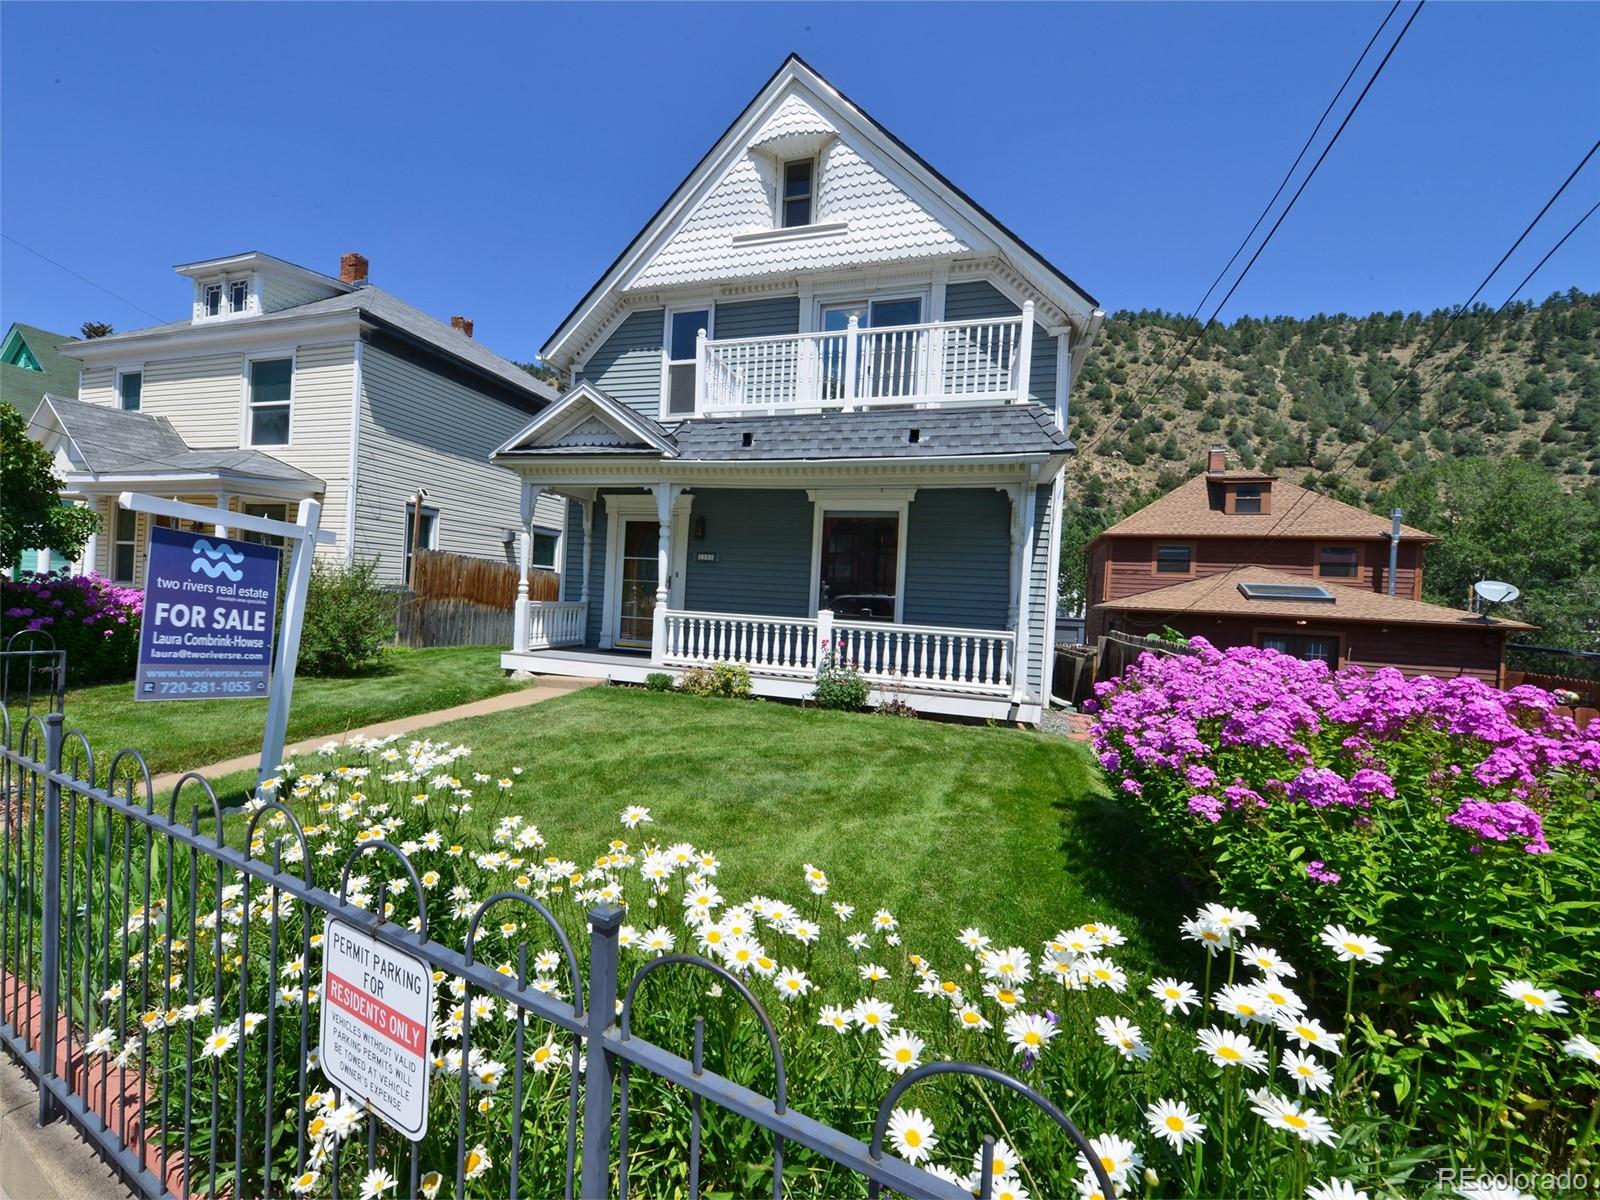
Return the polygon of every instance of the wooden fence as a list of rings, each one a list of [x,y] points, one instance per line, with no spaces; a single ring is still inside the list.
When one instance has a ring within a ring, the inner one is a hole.
[[[1555,710],[1560,714],[1572,717],[1580,729],[1587,728],[1590,722],[1600,719],[1600,680],[1588,679],[1509,670],[1505,673],[1505,685],[1507,689],[1526,684],[1552,691],[1560,690],[1575,693],[1578,698],[1577,704],[1571,707],[1563,707]]]
[[[511,645],[519,569],[513,564],[435,551],[419,551],[414,558],[410,588],[402,594],[396,617],[398,643],[406,646]],[[533,600],[558,600],[561,578],[553,571],[531,570],[528,593]]]

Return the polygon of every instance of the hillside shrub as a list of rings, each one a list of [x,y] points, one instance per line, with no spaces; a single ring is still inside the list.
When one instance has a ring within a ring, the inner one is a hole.
[[[397,596],[378,581],[375,561],[356,562],[348,566],[320,561],[314,563],[308,589],[305,618],[296,673],[305,676],[333,676],[353,674],[372,667],[381,659],[386,644],[394,638]]]
[[[705,696],[717,696],[740,699],[749,698],[752,691],[751,680],[748,668],[742,664],[719,661],[708,666],[687,668],[683,673],[678,684],[679,689],[687,694]]]
[[[1455,1164],[1492,1162],[1504,1170],[1548,1170],[1592,1160],[1597,1096],[1592,1035],[1600,1005],[1600,804],[1600,725],[1580,733],[1547,692],[1526,686],[1503,693],[1473,678],[1409,680],[1393,669],[1332,671],[1272,651],[1242,648],[1221,653],[1197,637],[1197,656],[1144,656],[1120,679],[1097,687],[1096,751],[1122,794],[1191,876],[1263,915],[1264,929],[1302,968],[1296,984],[1326,1012],[1349,1014],[1345,1086],[1372,1089],[1386,1115],[1444,1144]],[[1367,930],[1387,944],[1354,989],[1355,959],[1342,946],[1346,929]]]
[[[0,578],[0,647],[20,631],[35,630],[47,634],[57,649],[66,651],[68,681],[75,685],[131,679],[137,657],[143,596],[138,589],[119,586],[99,575],[70,576],[64,572],[20,573],[16,579]],[[46,648],[47,642],[19,639],[17,648]]]

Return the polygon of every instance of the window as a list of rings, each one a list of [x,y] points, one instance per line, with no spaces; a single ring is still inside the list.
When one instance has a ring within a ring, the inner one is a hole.
[[[1188,544],[1158,544],[1155,549],[1154,568],[1156,574],[1175,574],[1188,575],[1193,573],[1193,547]]]
[[[112,572],[114,580],[121,583],[134,583],[135,557],[137,534],[137,514],[130,510],[118,508],[115,523]]]
[[[809,225],[813,219],[813,200],[815,161],[811,159],[786,162],[783,169],[782,227],[787,228]]]
[[[832,513],[823,516],[819,595],[819,604],[846,619],[895,621],[899,540],[899,516],[873,513],[858,514]]]
[[[534,568],[553,571],[557,569],[557,557],[559,542],[559,535],[551,531],[535,529],[532,536],[531,555],[531,564]]]
[[[426,550],[437,549],[437,542],[439,510],[423,505],[420,521],[416,520],[416,506],[408,502],[405,507],[405,525],[403,533],[403,544],[405,548],[403,580],[408,584],[411,578],[413,550],[418,546]]]
[[[669,316],[668,336],[668,399],[667,410],[669,414],[692,414],[696,407],[694,394],[695,366],[698,332],[705,328],[710,335],[712,326],[710,309],[693,309],[673,312]]]
[[[291,358],[254,360],[249,363],[249,394],[248,398],[249,444],[257,446],[288,445],[290,440],[291,385],[293,363]]]
[[[139,411],[141,404],[142,382],[142,372],[127,372],[120,375],[118,381],[118,391],[120,406],[124,411]]]
[[[288,504],[247,504],[242,505],[242,512],[247,515],[282,521],[288,520]],[[282,548],[285,544],[285,539],[279,536],[259,533],[240,529],[237,536],[241,540]]]
[[[1317,576],[1321,578],[1353,579],[1358,577],[1360,565],[1360,551],[1358,547],[1345,545],[1327,545],[1319,547],[1317,565]]]
[[[203,293],[203,312],[206,317],[218,317],[221,313],[222,296],[223,290],[221,284],[210,284],[205,287]]]
[[[1234,503],[1233,512],[1242,513],[1262,513],[1262,490],[1259,484],[1239,484],[1234,491]]]
[[[248,304],[249,288],[247,280],[233,280],[229,284],[230,311],[235,314],[241,314],[245,312]]]
[[[1338,637],[1331,635],[1278,633],[1262,633],[1256,637],[1258,647],[1272,650],[1308,661],[1323,661],[1333,670],[1340,666],[1339,658],[1340,644]]]

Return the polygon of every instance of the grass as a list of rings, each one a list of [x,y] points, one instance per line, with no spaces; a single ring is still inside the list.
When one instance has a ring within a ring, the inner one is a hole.
[[[519,688],[500,670],[498,650],[484,647],[388,650],[378,668],[349,678],[297,678],[288,730],[289,740],[341,734],[381,721],[450,707]],[[266,700],[203,700],[161,703],[135,703],[131,682],[75,689],[65,696],[66,727],[82,729],[98,758],[129,746],[142,751],[153,774],[200,767],[230,757],[259,751],[267,706]]]
[[[484,837],[499,815],[515,811],[539,826],[554,854],[584,862],[603,852],[608,839],[689,841],[723,858],[717,884],[731,898],[765,893],[796,901],[806,898],[802,871],[807,862],[823,867],[834,883],[830,896],[866,910],[886,906],[902,921],[905,948],[945,956],[955,949],[952,933],[974,923],[1004,944],[1037,945],[1057,930],[1092,918],[1117,923],[1129,937],[1133,961],[1146,968],[1182,954],[1163,930],[1177,931],[1178,910],[1192,899],[1177,893],[1167,872],[1142,853],[1142,841],[1124,811],[1108,802],[1087,747],[1045,734],[611,688],[594,688],[528,708],[439,726],[426,736],[474,747],[459,771],[502,775],[523,766],[511,799],[480,785],[471,819]],[[650,807],[654,823],[625,835],[617,814],[634,802]],[[240,773],[223,781],[218,796],[237,802],[254,778]]]

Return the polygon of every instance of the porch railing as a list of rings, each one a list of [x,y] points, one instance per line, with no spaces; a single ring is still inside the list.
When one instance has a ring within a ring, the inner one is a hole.
[[[583,601],[532,601],[528,607],[528,631],[526,649],[533,650],[582,645],[585,638],[587,603]]]
[[[861,328],[853,316],[845,330],[766,337],[712,340],[702,333],[696,350],[696,415],[720,415],[810,409],[841,409],[945,403],[1010,403],[1028,399],[1033,327],[1032,302],[1026,303],[1020,316],[873,328]]]
[[[917,690],[1004,694],[1012,688],[1016,638],[1011,630],[953,628],[837,619],[825,609],[812,619],[670,610],[658,614],[665,624],[664,666],[699,666],[721,661],[741,663],[760,673],[804,677],[815,675],[823,651],[833,645],[844,662],[854,666],[873,684],[909,687]]]

